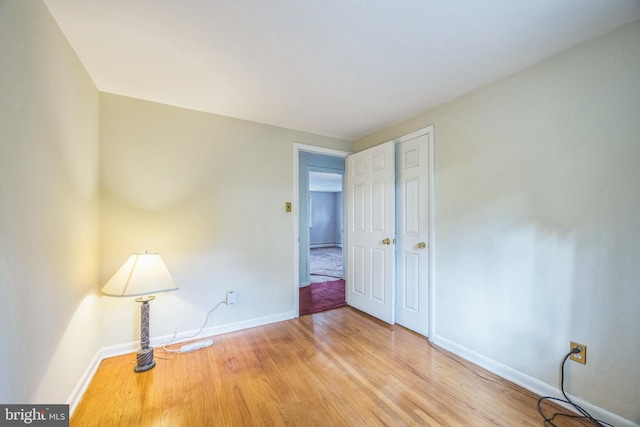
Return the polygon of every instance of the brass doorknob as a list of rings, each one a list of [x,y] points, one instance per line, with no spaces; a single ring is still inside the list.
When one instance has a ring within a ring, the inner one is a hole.
[[[386,245],[390,245],[391,244],[391,240],[390,238],[386,238],[382,240],[382,244]]]
[[[425,242],[421,242],[417,244],[417,248],[420,249],[425,249],[427,245],[426,244]]]

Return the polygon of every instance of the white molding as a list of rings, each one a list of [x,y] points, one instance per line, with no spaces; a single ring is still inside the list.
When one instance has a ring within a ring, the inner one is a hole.
[[[435,330],[435,299],[436,277],[436,266],[435,262],[436,246],[436,212],[435,208],[436,200],[436,168],[435,145],[435,126],[431,125],[425,128],[430,133],[429,148],[429,206],[429,241],[430,245],[429,250],[429,279],[429,326],[428,331],[429,335],[433,335]]]
[[[201,333],[194,337],[198,330],[187,331],[179,334],[172,344],[176,344],[187,341],[194,340],[205,337],[210,337],[223,334],[256,327],[279,322],[289,320],[294,318],[293,312],[286,312],[274,315],[266,316],[233,323],[205,328]],[[172,339],[173,335],[166,335],[161,337],[157,337],[151,340],[152,346],[158,346],[166,343]]]
[[[300,201],[299,192],[299,157],[303,146],[302,144],[294,143],[293,146],[293,192],[292,196],[293,204],[293,212],[294,216],[293,221],[293,233],[294,237],[293,242],[293,282],[294,288],[293,292],[294,300],[294,305],[293,307],[294,313],[299,313],[299,297],[300,277],[300,270],[299,265],[300,261],[299,256],[300,237],[299,222],[299,205]]]
[[[83,396],[98,368],[103,358],[101,350],[98,350],[94,356],[83,374],[67,400],[67,404],[69,404],[69,416],[71,416],[80,402]]]
[[[335,247],[342,248],[342,244],[340,244],[335,242],[333,243],[319,243],[311,244],[310,242],[309,247],[312,248],[326,248]]]
[[[123,343],[102,348],[102,360],[109,358],[119,356],[130,353],[136,352],[140,346],[140,341],[131,342]]]
[[[178,333],[172,344],[176,344],[195,339],[214,336],[222,334],[274,323],[291,319],[295,317],[293,312],[286,312],[273,315],[222,325],[210,327],[203,329],[201,333],[194,337],[198,331],[197,329]],[[115,345],[102,348],[102,359],[118,356],[134,352],[139,348],[139,341],[134,341]],[[151,338],[151,345],[155,347],[171,341],[174,336],[172,333],[167,335]]]
[[[294,147],[296,152],[296,154],[301,151],[314,153],[319,154],[329,155],[339,157],[347,157],[351,152],[347,151],[332,149],[316,146],[299,143],[294,143]]]
[[[560,390],[537,379],[514,369],[467,348],[435,333],[432,338],[433,343],[503,378],[527,389],[540,396],[548,396],[563,399],[563,397]],[[577,404],[586,410],[594,417],[618,427],[640,427],[640,425],[583,400],[577,397],[568,394],[571,399]],[[570,406],[555,402],[557,403],[571,410]]]
[[[434,125],[430,125],[428,126],[420,129],[411,133],[402,136],[392,141],[396,142],[394,143],[399,143],[407,141],[429,133],[433,134],[433,129]]]

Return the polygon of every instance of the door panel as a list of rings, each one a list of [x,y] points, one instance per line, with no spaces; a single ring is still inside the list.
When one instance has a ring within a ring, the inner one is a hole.
[[[429,208],[429,139],[432,133],[425,133],[400,142],[396,147],[396,174],[397,196],[396,202],[397,216],[397,295],[396,322],[414,331],[426,336],[428,332],[429,322]]]
[[[403,236],[419,236],[420,232],[420,206],[419,202],[420,182],[419,176],[406,179],[403,183],[402,197],[404,198],[404,215]]]
[[[347,157],[347,302],[352,306],[393,325],[395,313],[395,260],[393,243],[395,231],[395,155],[393,142],[389,142]]]
[[[353,215],[353,230],[360,232],[365,232],[365,187],[364,183],[360,183],[353,186]]]
[[[405,290],[403,297],[404,299],[403,303],[404,303],[403,309],[410,310],[417,312],[419,311],[419,307],[418,303],[420,294],[419,289],[420,288],[419,283],[420,272],[419,267],[419,256],[415,254],[405,253],[404,258]]]
[[[365,296],[365,286],[364,282],[365,274],[365,248],[361,246],[353,246],[351,253],[353,254],[350,264],[353,268],[353,272],[347,276],[350,280],[351,287],[353,292],[359,294],[357,295]]]
[[[388,199],[385,194],[385,182],[382,180],[377,180],[372,183],[371,199],[372,203],[372,210],[371,212],[372,222],[371,228],[373,231],[384,232],[386,224],[385,221],[385,203],[388,203]]]
[[[372,287],[371,298],[383,303],[385,302],[385,287],[390,284],[385,284],[385,251],[380,249],[371,249],[372,271],[371,279],[372,281]]]

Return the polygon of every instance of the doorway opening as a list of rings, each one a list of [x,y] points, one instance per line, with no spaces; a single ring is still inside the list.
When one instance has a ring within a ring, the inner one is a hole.
[[[298,155],[299,179],[298,183],[299,207],[297,222],[298,226],[298,314],[308,314],[346,305],[345,287],[344,236],[344,191],[345,157],[347,153],[338,155],[300,151]]]
[[[309,174],[308,184],[309,234],[309,262],[310,284],[326,282],[344,279],[343,244],[343,211],[344,207],[343,200],[343,177],[340,173],[322,172],[311,170]]]

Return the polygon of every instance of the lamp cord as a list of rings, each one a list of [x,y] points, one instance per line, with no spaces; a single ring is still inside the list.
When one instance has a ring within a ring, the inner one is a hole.
[[[194,334],[186,337],[182,337],[182,339],[188,340],[196,337],[203,331],[207,324],[209,320],[211,313],[221,305],[226,303],[226,299],[218,303],[212,308],[208,312],[202,325],[198,331]],[[171,353],[177,353],[182,352],[178,349],[171,349],[166,347],[173,344],[177,337],[177,331],[176,331],[170,341],[160,344],[156,347],[161,348],[166,352]]]

